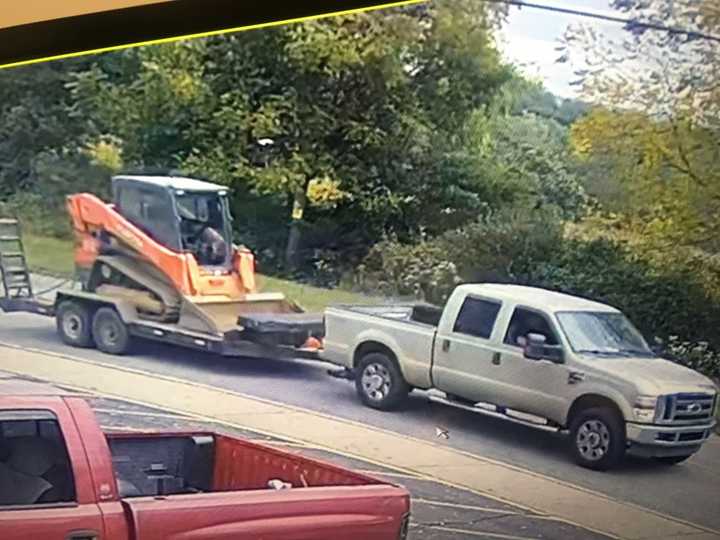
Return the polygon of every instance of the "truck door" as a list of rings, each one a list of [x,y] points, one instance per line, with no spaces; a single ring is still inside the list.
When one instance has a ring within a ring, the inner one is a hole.
[[[506,389],[502,405],[525,412],[556,420],[561,419],[567,392],[568,369],[565,364],[560,364],[545,360],[533,360],[525,358],[523,349],[527,333],[535,333],[545,335],[547,345],[560,345],[556,327],[547,315],[540,311],[518,305],[514,310],[503,338],[499,361],[498,379]]]
[[[463,301],[451,328],[439,328],[435,342],[432,371],[434,384],[438,389],[468,400],[495,403],[499,395],[495,379],[498,367],[492,363],[497,351],[491,341],[501,307],[501,302],[490,298],[483,298],[468,294]]]
[[[101,540],[103,536],[103,519],[99,508],[94,499],[83,448],[76,431],[67,432],[61,431],[58,417],[49,410],[22,409],[18,410],[1,409],[0,417],[0,539],[7,540],[41,539],[46,540]],[[72,420],[66,412],[68,423],[72,428]],[[74,457],[81,457],[81,461],[75,464]]]

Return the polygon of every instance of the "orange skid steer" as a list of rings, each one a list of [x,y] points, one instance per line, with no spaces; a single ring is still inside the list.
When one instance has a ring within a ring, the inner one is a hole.
[[[0,259],[5,295],[0,300],[0,307],[6,311],[26,311],[55,316],[59,335],[66,344],[79,347],[95,346],[106,353],[124,354],[135,336],[233,356],[278,357],[316,357],[324,332],[322,315],[307,313],[280,293],[261,293],[256,290],[254,256],[247,248],[232,243],[232,221],[226,187],[190,178],[159,176],[117,176],[112,179],[113,203],[106,203],[88,192],[67,196],[67,206],[76,240],[75,263],[81,289],[59,289],[52,304],[34,297],[26,268],[27,287],[12,287],[12,273],[2,264],[9,252],[0,243]],[[1,237],[9,240],[16,239],[24,262],[19,231],[16,236]]]

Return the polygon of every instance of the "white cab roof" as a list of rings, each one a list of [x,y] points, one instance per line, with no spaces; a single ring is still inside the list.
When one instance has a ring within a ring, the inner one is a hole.
[[[572,311],[619,312],[616,308],[597,302],[566,294],[540,288],[516,285],[502,284],[465,284],[458,287],[468,294],[474,294],[480,296],[485,296],[537,308],[544,308],[553,312]]]
[[[190,191],[202,191],[206,192],[211,191],[228,191],[227,187],[221,185],[190,178],[169,176],[136,176],[123,175],[113,177],[113,180],[130,180],[150,184],[161,187],[175,190]]]

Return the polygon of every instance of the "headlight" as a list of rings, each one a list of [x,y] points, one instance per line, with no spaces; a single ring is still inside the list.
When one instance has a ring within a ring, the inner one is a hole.
[[[660,409],[664,401],[657,396],[637,396],[633,409],[635,419],[639,422],[653,423],[662,414]]]

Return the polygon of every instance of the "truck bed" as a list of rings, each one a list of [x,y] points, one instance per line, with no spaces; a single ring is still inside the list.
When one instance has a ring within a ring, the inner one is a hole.
[[[380,480],[312,459],[227,436],[209,433],[114,433],[106,435],[122,497],[142,497],[163,495],[271,489],[269,482],[279,479],[288,489],[341,486],[382,485]],[[162,493],[158,493],[160,479],[162,483]]]
[[[359,305],[349,305],[339,306],[334,309],[353,312],[359,314],[391,320],[425,325],[437,327],[444,308],[427,304],[409,304],[407,305],[377,305],[373,306]]]
[[[384,343],[393,343],[396,351],[404,357],[399,358],[405,380],[412,386],[419,388],[429,388],[431,384],[430,375],[435,337],[442,309],[424,304],[411,304],[407,305],[367,306],[350,305],[331,307],[325,311],[325,335],[321,357],[330,362],[352,370],[355,366],[357,345],[377,341]]]

